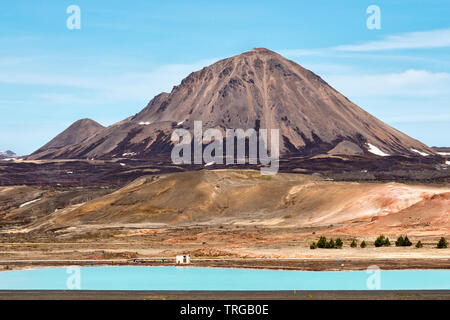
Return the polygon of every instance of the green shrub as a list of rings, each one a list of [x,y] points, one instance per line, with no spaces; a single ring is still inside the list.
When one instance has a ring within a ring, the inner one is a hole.
[[[333,249],[331,248],[336,248],[336,247],[335,243],[333,239],[330,239],[326,246],[326,248]]]
[[[341,239],[339,238],[338,238],[335,243],[336,247],[337,248],[339,249],[343,247],[343,243]]]
[[[412,244],[412,243],[407,236],[405,236],[403,244],[403,246],[411,246]]]
[[[317,243],[317,247],[320,248],[326,248],[327,244],[326,238],[322,236],[321,236],[318,241]]]
[[[384,235],[380,235],[375,241],[374,245],[376,246],[374,247],[389,246],[390,246],[390,243],[389,238],[385,237]]]
[[[317,244],[314,242],[310,245],[310,249],[316,249],[317,248]]]
[[[351,243],[350,247],[352,248],[356,248],[357,247],[357,243],[356,240],[353,240]]]
[[[423,246],[423,245],[420,240],[419,240],[416,245],[415,247],[418,248],[422,248]]]
[[[444,237],[441,237],[437,245],[437,248],[446,248],[448,247],[448,243]]]
[[[376,246],[374,247],[379,247],[383,246],[385,238],[383,235],[380,235],[375,241],[374,245]]]
[[[361,248],[365,248],[366,246],[366,242],[363,240],[360,245]]]
[[[406,235],[404,239],[402,236],[400,236],[395,243],[396,246],[411,246],[412,244],[408,237]]]
[[[385,246],[390,246],[391,244],[390,240],[388,240],[390,239],[386,237],[385,244]]]

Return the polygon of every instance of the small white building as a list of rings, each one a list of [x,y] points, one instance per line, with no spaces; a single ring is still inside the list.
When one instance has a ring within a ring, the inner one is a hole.
[[[190,264],[190,255],[186,254],[182,254],[184,255],[177,255],[176,258],[176,263],[177,265],[182,264]]]

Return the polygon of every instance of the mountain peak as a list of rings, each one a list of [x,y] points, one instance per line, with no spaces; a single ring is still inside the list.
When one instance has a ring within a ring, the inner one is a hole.
[[[88,118],[84,118],[76,121],[72,124],[65,130],[45,145],[38,150],[33,153],[34,154],[44,152],[53,149],[57,149],[70,146],[76,144],[81,143],[105,128],[105,127],[93,120]]]
[[[248,59],[258,59],[267,60],[271,59],[283,61],[290,63],[291,61],[282,56],[276,52],[268,49],[266,48],[254,48],[252,49],[244,52],[222,60],[220,60],[215,64],[227,63],[225,62],[233,61],[235,62],[240,61],[244,61]],[[248,66],[252,67],[252,65]]]
[[[293,62],[274,51],[270,50],[266,48],[253,48],[253,49],[219,61],[215,63],[218,64],[224,63],[232,61],[235,63],[243,63],[241,62],[247,63],[247,66],[251,68],[257,66],[249,62],[256,60],[271,61],[277,61],[280,63],[294,64]],[[296,65],[302,69],[303,69],[300,65]]]
[[[279,54],[274,51],[270,50],[266,48],[253,48],[253,49],[243,53],[241,54],[267,54],[271,55],[280,56]]]

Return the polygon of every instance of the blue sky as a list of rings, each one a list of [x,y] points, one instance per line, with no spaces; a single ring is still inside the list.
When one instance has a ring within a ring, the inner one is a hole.
[[[211,1],[113,1],[77,0],[31,1],[1,1],[0,8],[0,150],[11,149],[20,154],[30,153],[80,118],[91,118],[105,125],[110,125],[140,111],[153,96],[163,91],[169,91],[191,72],[222,58],[238,54],[256,47],[265,47],[278,52],[316,73],[357,104],[380,119],[429,145],[450,146],[450,1],[443,0],[329,1]],[[66,27],[67,7],[74,4],[81,8],[81,30],[70,30]],[[369,30],[366,25],[368,5],[378,5],[381,11],[381,30]]]

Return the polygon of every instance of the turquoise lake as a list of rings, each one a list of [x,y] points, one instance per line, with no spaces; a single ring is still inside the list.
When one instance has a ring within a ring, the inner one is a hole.
[[[21,289],[52,290],[62,289],[103,290],[372,290],[376,289],[389,290],[404,290],[450,289],[450,270],[416,270],[382,271],[371,273],[363,271],[316,272],[304,271],[264,270],[246,269],[206,268],[182,267],[136,267],[122,266],[120,267],[104,267],[44,268],[0,272],[0,289],[17,290]]]

